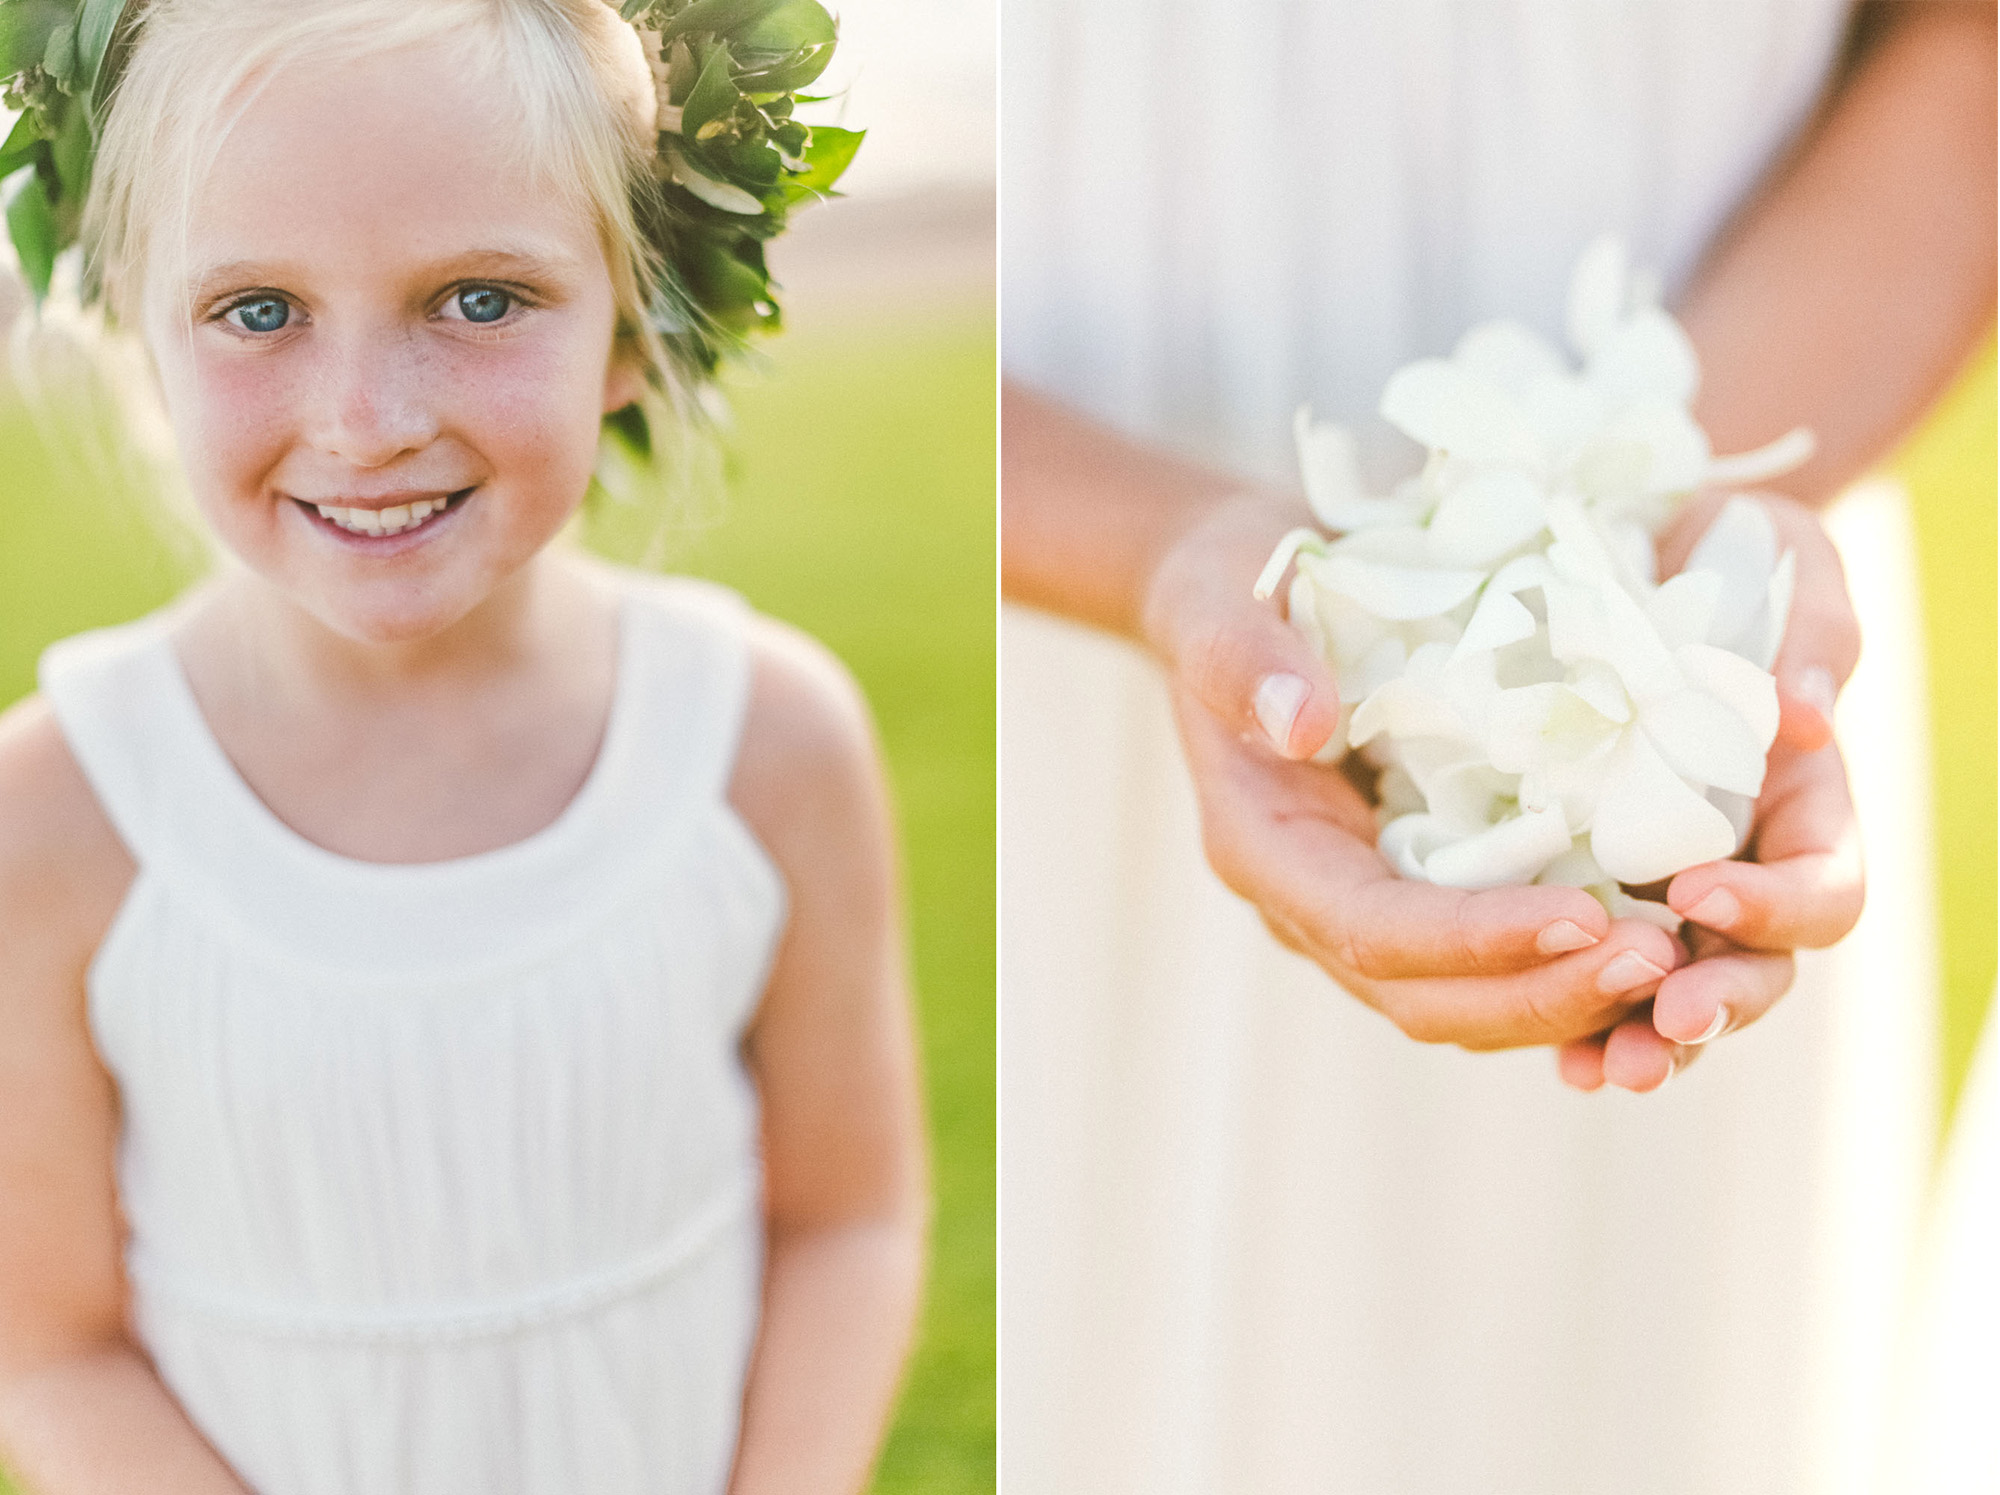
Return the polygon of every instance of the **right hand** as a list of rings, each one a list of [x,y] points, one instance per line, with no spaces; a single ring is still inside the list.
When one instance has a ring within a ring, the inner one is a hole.
[[[1279,941],[1307,957],[1414,1039],[1485,1049],[1565,1043],[1605,1031],[1642,1007],[1686,955],[1674,937],[1643,921],[1613,920],[1591,894],[1567,887],[1516,887],[1470,892],[1402,879],[1376,850],[1374,808],[1343,772],[1305,760],[1326,743],[1338,723],[1339,697],[1331,673],[1273,605],[1254,601],[1251,587],[1279,537],[1298,520],[1278,501],[1250,496],[1215,508],[1191,526],[1162,557],[1146,590],[1142,631],[1168,670],[1179,731],[1198,799],[1206,855],[1223,882],[1254,905]]]

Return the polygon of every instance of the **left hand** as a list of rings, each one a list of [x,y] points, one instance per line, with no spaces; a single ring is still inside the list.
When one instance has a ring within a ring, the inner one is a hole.
[[[1559,1046],[1557,1062],[1565,1083],[1589,1091],[1607,1082],[1639,1092],[1655,1090],[1702,1051],[1699,1046],[1757,1020],[1789,988],[1793,975],[1793,949],[1830,946],[1848,933],[1860,915],[1864,889],[1861,847],[1843,761],[1832,732],[1832,702],[1859,658],[1860,636],[1839,557],[1813,510],[1780,495],[1758,494],[1777,528],[1780,544],[1796,554],[1796,589],[1783,643],[1775,664],[1781,718],[1743,859],[1705,863],[1675,875],[1667,891],[1668,904],[1688,921],[1682,932],[1695,959],[1664,978],[1652,1003],[1601,1034]],[[1676,573],[1724,500],[1716,494],[1688,506],[1660,538],[1663,575]]]

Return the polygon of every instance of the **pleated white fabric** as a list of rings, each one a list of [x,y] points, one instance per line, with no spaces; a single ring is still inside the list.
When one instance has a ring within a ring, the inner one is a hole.
[[[117,1167],[137,1328],[162,1377],[209,1439],[260,1495],[500,1495],[722,1491],[730,1466],[762,1282],[757,1107],[738,1049],[783,923],[783,883],[726,798],[750,675],[740,601],[706,584],[631,579],[623,596],[617,690],[606,738],[588,782],[554,825],[488,855],[421,865],[366,864],[325,852],[282,825],[242,782],[207,729],[173,652],[164,615],[55,645],[41,678],[67,739],[140,870],[89,975],[89,1021],[124,1111]]]
[[[1927,1032],[1935,991],[1919,649],[1907,517],[1891,488],[1857,492],[1835,518],[1867,629],[1867,656],[1841,711],[1875,875],[1863,928],[1837,952],[1805,958],[1798,988],[1757,1029],[1729,1038],[1658,1097],[1564,1092],[1546,1052],[1482,1055],[1417,1047],[1275,943],[1203,866],[1193,804],[1157,675],[1127,647],[1015,610],[1002,630],[1002,1469],[1008,1494],[1689,1495],[1861,1490],[1875,1467],[1887,1348],[1928,1152]],[[1280,480],[1293,472],[1289,420],[1300,402],[1355,425],[1378,478],[1412,455],[1372,414],[1384,380],[1404,360],[1444,352],[1474,320],[1513,314],[1555,335],[1568,273],[1584,243],[1609,227],[1673,289],[1813,110],[1847,18],[1844,0],[1009,0],[1004,8],[1003,349],[1009,373],[1137,436]]]

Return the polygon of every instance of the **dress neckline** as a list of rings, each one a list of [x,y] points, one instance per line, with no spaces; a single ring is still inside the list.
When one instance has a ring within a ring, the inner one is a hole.
[[[414,862],[383,862],[348,856],[320,845],[286,823],[254,790],[229,757],[203,713],[173,642],[170,611],[157,618],[152,652],[173,718],[173,730],[185,745],[189,760],[223,811],[280,854],[337,877],[415,883],[510,872],[558,853],[599,819],[598,807],[611,796],[632,751],[628,740],[640,673],[636,659],[639,633],[629,592],[616,596],[616,643],[612,699],[599,748],[582,785],[552,821],[522,838],[496,848],[452,858]]]

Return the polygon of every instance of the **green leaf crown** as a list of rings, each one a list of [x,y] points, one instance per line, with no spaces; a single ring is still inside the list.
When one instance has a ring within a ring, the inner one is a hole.
[[[837,40],[836,22],[817,0],[609,0],[639,30],[653,68],[660,109],[654,189],[635,203],[641,229],[658,251],[662,271],[651,289],[650,320],[684,373],[706,380],[755,333],[777,330],[782,321],[765,257],[765,244],[784,230],[791,208],[831,192],[861,143],[863,132],[800,123],[792,110],[830,62]],[[7,207],[7,228],[36,301],[47,296],[56,255],[77,241],[103,112],[134,30],[143,22],[144,0],[0,0],[0,77],[6,104],[22,113],[0,148],[0,181],[32,169]],[[631,407],[614,422],[629,444],[648,447],[642,413]]]

